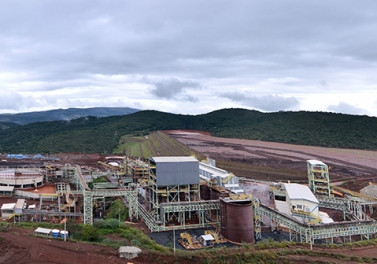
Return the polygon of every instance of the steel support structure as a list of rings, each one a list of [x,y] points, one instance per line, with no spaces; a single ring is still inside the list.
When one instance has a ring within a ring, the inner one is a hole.
[[[315,161],[315,162],[309,160],[308,162],[307,160],[307,168],[309,184],[309,188],[311,189],[314,194],[318,194],[325,195],[329,197],[331,196],[331,188],[330,183],[328,166],[324,163]]]
[[[176,185],[164,186],[157,186],[157,178],[154,172],[156,167],[150,166],[148,182],[149,193],[150,207],[150,212],[154,218],[156,222],[161,222],[164,226],[170,220],[175,217],[179,222],[186,218],[185,212],[179,212],[171,211],[161,214],[160,208],[160,204],[165,203],[195,202],[200,201],[200,191],[199,184]],[[192,211],[187,211],[190,220]],[[202,214],[198,215],[201,217]]]
[[[137,202],[138,195],[138,191],[135,184],[130,184],[127,188],[123,189],[103,189],[91,190],[88,186],[83,176],[82,175],[80,166],[75,166],[73,175],[72,173],[72,167],[68,167],[67,170],[76,181],[77,186],[79,190],[75,191],[69,191],[70,193],[75,194],[83,194],[84,210],[84,224],[93,224],[93,199],[100,197],[123,197],[125,201],[122,201],[128,205],[130,218],[138,218],[138,200]]]
[[[369,220],[370,218],[365,212],[366,206],[372,206],[376,204],[376,201],[367,201],[361,198],[357,197],[342,198],[322,196],[317,196],[319,202],[319,206],[322,207],[342,211],[344,216],[344,220],[346,220],[346,216],[349,216],[350,219],[357,220]]]
[[[341,238],[345,241],[352,241],[352,236],[359,235],[363,238],[369,239],[377,234],[377,221],[373,220],[357,221],[348,221],[328,224],[308,225],[300,222],[270,208],[261,205],[255,208],[260,216],[265,216],[269,218],[278,225],[283,225],[289,229],[290,236],[290,240],[307,243],[309,242],[313,243],[317,240],[321,239],[330,240],[333,242],[334,238]]]
[[[262,239],[261,228],[261,216],[259,212],[260,201],[256,198],[252,198],[253,210],[254,227],[255,237],[256,240],[260,240]]]

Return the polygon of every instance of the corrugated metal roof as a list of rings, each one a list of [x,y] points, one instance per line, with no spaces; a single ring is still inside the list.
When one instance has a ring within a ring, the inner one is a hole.
[[[152,157],[151,160],[156,163],[159,162],[191,162],[195,161],[197,162],[199,161],[195,158],[191,156],[166,156],[164,157]]]
[[[23,209],[25,206],[25,199],[18,199],[16,203],[16,208],[21,209]]]
[[[39,227],[33,232],[45,234],[49,234],[51,231],[51,229],[43,228]]]
[[[308,186],[292,183],[290,184],[286,183],[284,184],[286,192],[288,196],[291,200],[306,200],[310,201],[314,203],[319,203],[318,199],[317,199],[308,187]]]
[[[225,178],[229,176],[231,174],[228,171],[218,168],[202,162],[199,162],[199,168],[208,172],[209,173],[211,173],[211,176],[214,177],[218,176],[222,178]]]
[[[215,240],[213,236],[210,234],[206,234],[208,235],[201,235],[202,239],[206,241],[211,241]]]
[[[321,165],[326,166],[326,164],[321,161],[317,160],[307,160],[308,163],[312,165]]]
[[[17,203],[6,203],[2,205],[1,210],[13,210],[16,204]]]

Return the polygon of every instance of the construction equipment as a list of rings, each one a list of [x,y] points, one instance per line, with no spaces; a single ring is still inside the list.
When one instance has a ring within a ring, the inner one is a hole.
[[[198,249],[202,248],[202,243],[196,239],[192,237],[189,233],[184,232],[180,234],[180,239],[179,241],[185,249]]]
[[[219,244],[227,242],[227,240],[220,234],[213,230],[205,230],[205,234],[208,235],[212,235],[215,240],[215,243],[218,244]]]

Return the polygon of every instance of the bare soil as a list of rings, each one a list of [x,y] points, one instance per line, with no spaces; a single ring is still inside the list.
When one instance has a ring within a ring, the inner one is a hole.
[[[359,189],[365,187],[369,181],[377,182],[377,151],[373,151],[350,149],[329,148],[321,147],[296,145],[290,144],[241,139],[225,138],[211,136],[206,133],[178,130],[165,131],[172,137],[191,148],[208,156],[208,157],[216,160],[218,166],[230,171],[239,176],[264,180],[307,182],[307,169],[306,160],[312,159],[321,160],[329,166],[330,170],[330,180],[333,182],[349,182],[347,187],[354,189]]]
[[[33,230],[11,227],[11,229],[6,232],[0,233],[0,263],[29,263],[44,263],[59,264],[68,263],[72,264],[87,263],[126,263],[124,260],[119,258],[117,251],[111,248],[87,243],[66,242],[59,240],[36,237],[32,235]],[[142,262],[133,262],[137,264]]]
[[[76,264],[118,263],[150,264],[155,263],[201,263],[201,256],[188,255],[187,257],[182,256],[176,258],[172,255],[164,255],[148,252],[142,252],[140,256],[131,260],[121,259],[118,255],[118,251],[109,247],[93,244],[58,240],[33,236],[33,230],[12,226],[5,232],[0,232],[0,263],[29,264],[45,263],[54,264],[61,264],[65,263]],[[377,258],[377,250],[376,246],[368,246],[370,247],[345,249],[326,249],[314,247],[313,251],[339,254],[345,256],[349,256]],[[295,255],[287,255],[283,257],[293,263],[358,263],[354,261],[341,260],[330,257],[304,256]],[[254,249],[245,249],[239,251],[236,249],[228,251],[238,254],[249,252],[251,253],[257,251]],[[297,247],[292,247],[293,251]],[[280,249],[272,249],[274,251]]]

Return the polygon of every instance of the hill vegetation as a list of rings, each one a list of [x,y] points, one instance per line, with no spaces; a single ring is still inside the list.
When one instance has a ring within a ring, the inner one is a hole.
[[[13,114],[0,114],[0,122],[5,122],[19,124],[27,124],[37,122],[41,122],[61,120],[70,120],[88,116],[104,117],[130,114],[136,112],[140,110],[126,107],[96,107],[94,108],[76,108],[60,109],[45,111],[23,113]]]
[[[123,116],[100,117],[88,117],[67,121],[42,122],[13,127],[0,131],[0,152],[45,153],[68,152],[103,153],[121,152],[120,144],[127,144],[127,138],[147,135],[153,131],[173,129],[191,129],[207,131],[216,136],[250,139],[298,144],[332,147],[364,149],[377,149],[377,118],[373,117],[316,112],[288,112],[264,113],[242,109],[223,109],[206,114],[193,116],[189,115],[179,115],[154,111],[142,111]]]
[[[17,126],[17,124],[9,122],[1,122],[0,120],[0,130],[6,129]]]
[[[114,152],[125,154],[128,156],[141,157],[145,159],[148,159],[154,156],[196,156],[200,160],[206,159],[206,157],[190,148],[166,134],[160,131],[151,132],[148,136],[131,136],[127,135],[121,138],[120,143],[118,147]]]

